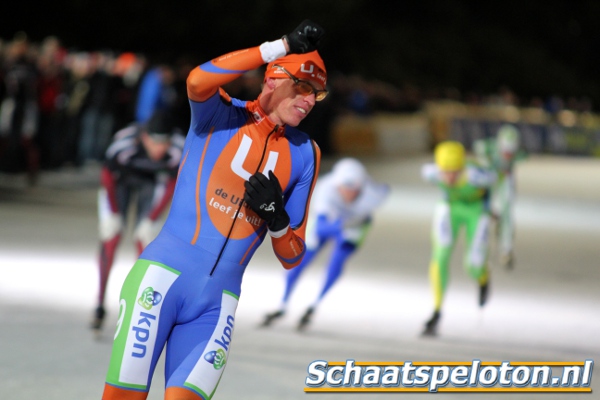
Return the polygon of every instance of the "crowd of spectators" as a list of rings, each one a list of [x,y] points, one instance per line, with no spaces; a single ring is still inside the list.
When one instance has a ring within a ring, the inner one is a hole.
[[[133,122],[144,122],[155,108],[169,108],[174,114],[182,131],[186,133],[189,123],[189,108],[184,80],[196,64],[195,60],[184,57],[168,62],[157,62],[140,53],[112,51],[88,51],[65,48],[58,38],[50,35],[40,42],[32,42],[23,31],[8,40],[0,40],[0,172],[27,172],[31,184],[35,183],[37,173],[42,169],[53,169],[68,165],[78,167],[101,161],[114,132]],[[378,112],[396,112],[407,113],[419,111],[426,101],[453,100],[468,104],[505,104],[540,107],[552,113],[568,107],[577,111],[591,111],[592,105],[588,98],[564,100],[556,95],[547,99],[535,98],[525,101],[505,86],[492,94],[462,93],[456,89],[423,88],[409,82],[399,87],[380,80],[368,79],[356,74],[347,75],[338,71],[331,71],[328,86],[330,94],[302,124],[301,128],[314,134],[324,154],[333,152],[329,140],[329,133],[336,116],[349,114],[368,116]],[[233,97],[244,99],[254,98],[260,90],[262,71],[251,71],[225,88]]]
[[[48,36],[40,43],[32,43],[25,33],[20,33],[8,42],[0,41],[0,172],[27,172],[30,182],[34,183],[40,170],[57,168],[67,165],[78,167],[101,161],[114,133],[118,130],[134,122],[145,122],[155,108],[171,109],[183,132],[189,122],[189,107],[185,90],[185,79],[192,65],[182,59],[170,64],[153,62],[143,55],[129,52],[67,50],[56,37]]]

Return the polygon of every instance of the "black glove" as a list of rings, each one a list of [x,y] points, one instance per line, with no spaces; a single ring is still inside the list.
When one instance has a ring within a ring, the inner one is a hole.
[[[278,180],[272,171],[269,171],[269,178],[258,172],[253,175],[244,184],[246,191],[244,195],[244,200],[255,213],[261,218],[266,221],[270,230],[275,232],[283,229],[289,225],[290,219],[284,208],[282,190]]]
[[[301,54],[313,51],[317,49],[325,33],[324,29],[320,26],[312,21],[306,19],[295,29],[289,34],[284,36],[288,43],[290,49],[289,53],[296,54]]]

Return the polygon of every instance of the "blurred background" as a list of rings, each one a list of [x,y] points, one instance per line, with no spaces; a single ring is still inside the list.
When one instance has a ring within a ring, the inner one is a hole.
[[[328,66],[330,96],[303,124],[315,137],[325,153],[399,154],[425,151],[444,137],[458,138],[468,146],[475,138],[493,135],[500,121],[518,123],[524,133],[524,146],[528,152],[592,156],[599,155],[600,80],[597,73],[600,28],[595,19],[600,15],[600,3],[593,1],[493,1],[478,3],[460,0],[404,2],[393,8],[359,0],[286,2],[229,0],[226,12],[221,1],[120,2],[115,4],[60,0],[33,6],[30,1],[15,2],[13,13],[27,18],[4,18],[0,28],[0,54],[3,77],[13,61],[24,56],[34,69],[27,84],[31,87],[24,96],[37,103],[37,125],[28,127],[37,150],[20,149],[13,143],[2,145],[17,151],[4,151],[2,170],[21,169],[26,150],[44,169],[70,164],[80,165],[99,158],[108,139],[105,134],[95,148],[82,149],[79,142],[104,130],[112,132],[134,120],[138,91],[145,74],[159,67],[165,87],[164,97],[179,114],[183,130],[187,130],[188,111],[184,85],[185,77],[192,67],[228,51],[253,46],[282,36],[308,16],[326,27],[327,35],[321,52]],[[227,88],[233,96],[252,98],[260,88],[261,71],[250,73]]]
[[[375,218],[371,235],[315,321],[315,329],[304,336],[295,332],[292,320],[269,332],[255,328],[264,313],[277,305],[284,280],[268,246],[262,246],[246,276],[247,287],[238,311],[237,344],[215,399],[262,399],[301,398],[307,364],[316,359],[469,361],[474,358],[491,361],[579,361],[600,356],[598,305],[600,214],[600,52],[600,1],[459,1],[382,2],[347,0],[288,2],[238,0],[93,2],[74,0],[38,2],[17,1],[0,18],[0,271],[5,275],[0,281],[0,399],[92,399],[100,396],[110,348],[110,333],[94,341],[88,327],[96,291],[98,242],[96,205],[100,166],[113,133],[138,118],[140,89],[149,75],[160,77],[162,105],[177,114],[180,128],[186,132],[190,120],[184,80],[191,68],[223,53],[277,39],[308,17],[322,25],[328,33],[321,53],[328,69],[330,94],[300,125],[315,138],[323,152],[323,173],[340,157],[353,156],[362,160],[373,177],[392,186],[392,197]],[[475,292],[461,268],[461,247],[455,251],[445,333],[436,341],[423,340],[418,334],[431,310],[427,268],[430,252],[429,229],[438,190],[421,182],[420,169],[436,143],[449,138],[461,141],[468,150],[477,139],[494,137],[503,123],[511,123],[521,131],[521,146],[530,156],[516,167],[518,194],[516,206],[516,269],[510,273],[500,268],[492,251],[493,289],[485,314],[475,307]],[[122,243],[109,285],[110,318],[116,318],[118,290],[135,257],[132,243]],[[260,89],[261,70],[249,72],[225,88],[234,98],[253,99]],[[321,280],[317,266],[297,295],[299,311]],[[16,123],[5,116],[19,106],[23,117]],[[150,398],[161,399],[159,376]]]

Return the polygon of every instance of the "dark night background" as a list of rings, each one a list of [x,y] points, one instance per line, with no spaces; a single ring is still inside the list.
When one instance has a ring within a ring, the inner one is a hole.
[[[324,0],[287,1],[255,0],[206,0],[202,1],[158,0],[112,2],[76,0],[54,0],[42,2],[19,1],[11,4],[12,11],[1,13],[0,37],[7,41],[18,31],[25,31],[33,41],[41,41],[46,35],[56,35],[68,49],[92,50],[107,49],[142,52],[155,59],[172,60],[181,55],[192,55],[195,61],[202,62],[229,51],[257,45],[267,40],[273,40],[290,31],[304,18],[311,18],[326,28],[327,36],[321,52],[329,70],[360,74],[369,79],[380,79],[397,85],[410,84],[424,88],[456,88],[463,92],[492,93],[505,84],[522,99],[538,96],[585,96],[591,98],[595,110],[600,109],[600,81],[598,77],[600,30],[600,1],[494,1],[429,0],[411,1]]]

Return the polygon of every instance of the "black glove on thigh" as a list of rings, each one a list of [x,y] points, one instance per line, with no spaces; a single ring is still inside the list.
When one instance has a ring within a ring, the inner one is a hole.
[[[284,36],[287,40],[290,49],[290,53],[295,54],[301,54],[313,51],[317,49],[325,33],[324,29],[320,26],[312,21],[306,19],[295,29],[289,34]]]
[[[290,219],[283,205],[283,199],[282,190],[278,180],[272,171],[269,171],[269,178],[258,172],[253,175],[244,184],[246,191],[244,195],[244,200],[253,211],[261,218],[266,221],[270,230],[275,232],[283,229],[289,225]]]

